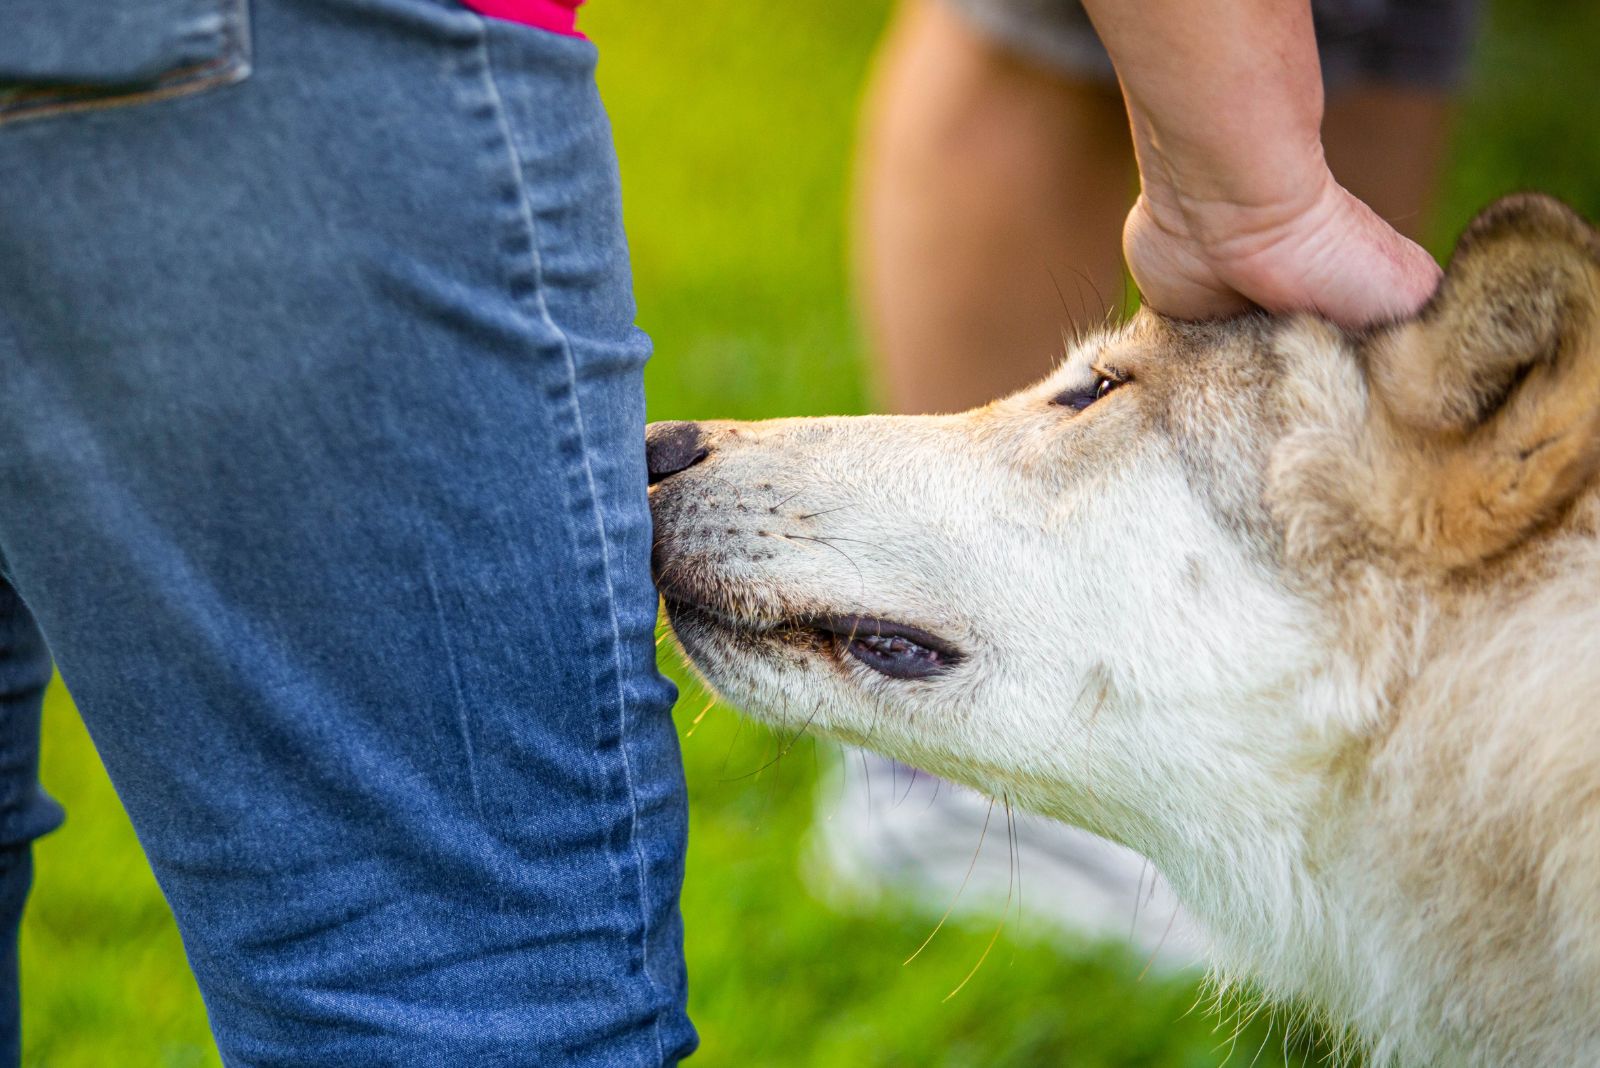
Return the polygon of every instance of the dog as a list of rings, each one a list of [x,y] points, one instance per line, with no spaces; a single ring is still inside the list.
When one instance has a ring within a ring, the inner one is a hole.
[[[1123,843],[1151,858],[1204,926],[1222,979],[1251,979],[1267,997],[1311,1008],[1361,1041],[1377,1064],[1600,1065],[1600,235],[1551,198],[1526,195],[1499,201],[1470,224],[1430,302],[1413,318],[1352,334],[1309,314],[1188,324],[1141,310],[1127,325],[1081,340],[1040,385],[962,415],[652,424],[647,432],[657,582],[681,648],[718,693],[757,719],[861,745]]]

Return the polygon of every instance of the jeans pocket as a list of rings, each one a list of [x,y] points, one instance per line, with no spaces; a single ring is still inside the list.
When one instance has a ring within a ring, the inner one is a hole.
[[[249,0],[5,0],[0,29],[0,123],[84,110],[136,104],[190,94],[243,80],[250,71]]]

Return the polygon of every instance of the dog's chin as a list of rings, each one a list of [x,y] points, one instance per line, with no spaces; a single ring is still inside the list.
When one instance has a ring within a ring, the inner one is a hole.
[[[662,599],[678,645],[699,675],[725,700],[755,717],[782,726],[782,717],[765,714],[771,705],[775,710],[814,685],[824,671],[838,679],[828,668],[837,666],[837,656],[824,637],[800,627],[781,623],[755,623],[691,601],[666,596]]]

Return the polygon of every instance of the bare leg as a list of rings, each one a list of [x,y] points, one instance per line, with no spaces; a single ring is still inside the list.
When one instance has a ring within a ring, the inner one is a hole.
[[[857,281],[870,342],[880,358],[882,394],[893,409],[907,412],[963,410],[1028,384],[1044,374],[1061,355],[1063,331],[1100,322],[1122,297],[1121,226],[1133,196],[1133,166],[1126,116],[1116,88],[1073,81],[1013,56],[933,0],[907,0],[880,51],[864,112],[857,194]]]
[[[1451,105],[1443,92],[1388,87],[1368,86],[1345,91],[1329,98],[1323,125],[1324,148],[1333,174],[1344,186],[1408,238],[1422,240],[1435,202],[1437,181],[1447,143]]]

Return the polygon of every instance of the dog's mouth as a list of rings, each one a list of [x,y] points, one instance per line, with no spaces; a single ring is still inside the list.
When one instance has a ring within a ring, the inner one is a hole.
[[[738,618],[722,610],[666,592],[663,597],[674,626],[682,636],[700,627],[722,632],[744,641],[772,641],[852,660],[880,674],[898,680],[919,680],[940,676],[960,664],[966,656],[956,645],[919,627],[887,619],[857,614],[808,615],[768,622]]]
[[[907,624],[874,617],[847,615],[821,617],[802,623],[814,632],[829,636],[838,647],[861,663],[882,674],[896,679],[920,679],[942,674],[961,662],[963,655],[953,644],[920,628]]]

